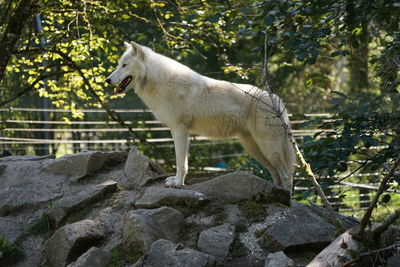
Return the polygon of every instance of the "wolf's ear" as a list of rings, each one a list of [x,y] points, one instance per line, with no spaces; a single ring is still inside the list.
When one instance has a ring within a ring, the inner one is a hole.
[[[132,48],[131,44],[127,42],[124,42],[124,44],[126,47],[126,49],[128,49]]]
[[[133,48],[132,49],[133,54],[143,58],[144,57],[144,53],[142,47],[140,45],[133,41],[131,41],[129,45]]]

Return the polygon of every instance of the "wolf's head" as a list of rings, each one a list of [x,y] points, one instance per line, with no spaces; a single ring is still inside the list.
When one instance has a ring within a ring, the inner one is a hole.
[[[134,42],[129,43],[125,42],[126,50],[121,57],[119,61],[117,69],[106,79],[106,82],[112,85],[118,84],[115,90],[115,94],[119,94],[134,88],[135,84],[145,75],[145,66],[143,61],[145,57],[144,51],[140,45]]]

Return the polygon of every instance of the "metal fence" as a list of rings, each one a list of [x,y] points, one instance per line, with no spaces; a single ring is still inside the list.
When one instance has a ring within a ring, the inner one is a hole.
[[[86,150],[100,150],[104,151],[119,150],[128,150],[136,140],[132,136],[127,128],[123,127],[117,122],[110,120],[105,111],[97,109],[87,109],[79,111],[85,114],[84,119],[71,119],[72,115],[70,111],[54,109],[26,108],[2,108],[0,112],[1,123],[0,144],[0,150],[6,150],[15,155],[34,154],[46,154],[51,153],[61,156],[65,154],[75,153]],[[337,208],[341,211],[354,212],[362,210],[369,204],[371,197],[379,186],[379,180],[380,172],[372,172],[368,173],[354,173],[345,181],[326,187],[329,197],[332,202],[337,204]],[[223,140],[213,140],[200,136],[192,136],[191,146],[192,156],[207,163],[204,167],[191,171],[200,174],[207,172],[222,172],[230,170],[228,165],[222,163],[246,156],[237,139]],[[146,136],[146,140],[160,151],[169,151],[173,158],[173,141],[169,129],[153,118],[149,110],[141,109],[115,109],[125,123],[130,126],[133,132]],[[312,190],[312,186],[299,174],[295,174],[295,196],[306,198]],[[311,136],[322,130],[304,129],[299,129],[299,125],[307,120],[291,120],[294,136],[300,143],[304,136]],[[331,115],[326,113],[315,113],[311,114],[305,114],[307,118],[320,118],[326,121],[330,119]],[[163,162],[163,152],[156,160]],[[359,183],[361,177],[367,182]]]

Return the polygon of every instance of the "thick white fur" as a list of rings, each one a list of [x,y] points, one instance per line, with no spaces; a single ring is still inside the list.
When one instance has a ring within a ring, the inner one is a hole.
[[[246,84],[239,84],[218,80],[203,76],[174,60],[159,54],[147,47],[132,43],[125,43],[127,49],[120,59],[118,67],[109,77],[109,83],[118,84],[130,74],[133,78],[127,89],[134,89],[136,93],[152,111],[156,118],[168,126],[171,130],[174,140],[176,156],[176,176],[167,178],[166,185],[171,186],[182,187],[188,170],[189,132],[214,138],[221,138],[238,137],[247,152],[255,159],[268,168],[273,178],[274,183],[291,191],[292,187],[292,175],[294,171],[295,157],[294,151],[273,108],[274,103],[279,109],[289,126],[289,121],[285,108],[281,100],[274,94],[271,99],[270,94],[254,86]]]

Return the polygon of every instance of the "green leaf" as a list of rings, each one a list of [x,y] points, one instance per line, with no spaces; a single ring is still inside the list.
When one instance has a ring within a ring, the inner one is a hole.
[[[272,26],[274,24],[275,18],[273,16],[269,15],[265,17],[264,20],[264,24],[267,26]]]
[[[391,195],[387,194],[385,194],[382,199],[382,201],[381,199],[382,203],[388,203],[391,199]]]
[[[347,95],[341,92],[337,91],[332,91],[332,93],[337,95],[343,98],[346,98],[347,96]]]

